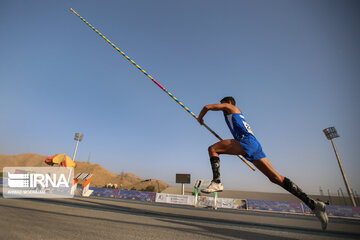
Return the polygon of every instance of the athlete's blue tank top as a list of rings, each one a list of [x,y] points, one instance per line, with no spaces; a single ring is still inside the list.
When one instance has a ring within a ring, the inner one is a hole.
[[[229,114],[224,115],[227,124],[235,140],[239,141],[242,147],[246,154],[244,157],[250,161],[258,160],[266,157],[266,156],[262,149],[261,145],[254,136],[252,131],[249,125],[244,118],[243,114],[239,113]]]
[[[235,113],[233,114],[224,114],[225,120],[232,134],[236,140],[240,140],[244,138],[246,136],[253,135],[253,133],[249,125],[246,121],[242,113]]]

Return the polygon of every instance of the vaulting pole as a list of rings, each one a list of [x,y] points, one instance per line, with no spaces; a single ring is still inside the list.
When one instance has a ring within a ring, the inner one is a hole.
[[[142,72],[159,87],[166,93],[182,107],[190,114],[197,120],[197,116],[191,111],[181,102],[168,91],[158,82],[143,69],[138,65],[114,44],[101,33],[96,29],[88,22],[75,11],[71,8],[69,9],[76,15],[93,30],[101,37],[107,42],[122,55],[129,61],[137,68]],[[254,171],[255,171],[255,169],[243,156],[239,155],[236,155],[245,163]],[[220,140],[224,140],[205,124],[202,125],[209,131],[217,138]]]

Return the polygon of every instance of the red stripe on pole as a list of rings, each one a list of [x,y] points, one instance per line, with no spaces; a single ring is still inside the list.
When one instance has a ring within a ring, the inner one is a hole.
[[[155,83],[163,90],[166,91],[166,89],[159,83],[154,79],[152,79],[154,82]]]

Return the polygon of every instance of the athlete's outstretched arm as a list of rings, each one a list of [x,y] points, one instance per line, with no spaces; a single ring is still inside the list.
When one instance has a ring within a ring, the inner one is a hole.
[[[223,111],[223,112],[228,114],[229,113],[234,113],[238,110],[234,105],[227,103],[222,103],[220,104],[211,104],[204,106],[199,115],[197,119],[202,126],[203,122],[203,118],[208,111]]]

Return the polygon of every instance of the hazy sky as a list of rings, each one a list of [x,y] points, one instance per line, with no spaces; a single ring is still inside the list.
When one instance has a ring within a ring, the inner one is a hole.
[[[340,187],[345,191],[343,180],[330,142],[325,138],[322,129],[335,125],[341,137],[335,140],[352,188],[360,195],[360,126],[360,82],[360,5],[358,1],[306,0],[302,1],[270,0],[182,0],[94,1],[0,0],[0,154],[35,153],[49,155],[65,153],[72,157],[75,145],[74,132],[82,132],[85,136],[78,149],[76,160],[96,162],[115,173],[132,172],[143,178],[155,178],[175,185],[175,173],[191,173],[192,180],[212,177],[207,148],[217,140],[191,116],[72,13],[69,9],[73,8],[188,107],[197,115],[205,104],[218,103],[223,96],[234,96],[268,157],[278,171],[291,179],[308,193],[319,193],[320,185],[326,194],[328,188],[335,195]],[[226,189],[283,192],[281,188],[271,183],[258,171],[254,172],[235,156],[222,156],[221,175]],[[232,138],[220,112],[209,112],[204,121],[223,138]]]

